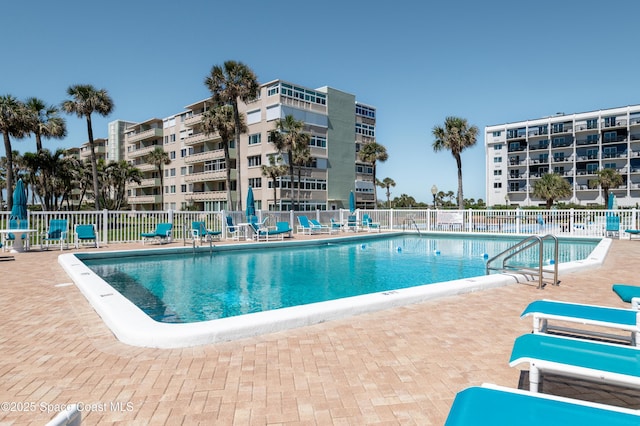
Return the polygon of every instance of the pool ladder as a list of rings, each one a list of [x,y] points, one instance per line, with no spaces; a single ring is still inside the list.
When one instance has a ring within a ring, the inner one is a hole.
[[[414,217],[409,217],[403,220],[403,232],[406,224],[409,227],[411,227],[411,223],[416,229],[418,234],[421,235],[420,229],[415,221]]]
[[[509,272],[519,273],[533,278],[537,277],[538,283],[538,289],[544,288],[547,283],[545,280],[545,273],[547,277],[552,274],[552,279],[551,284],[555,285],[559,285],[558,276],[558,257],[559,245],[557,237],[551,234],[541,236],[535,235],[527,238],[514,245],[488,260],[486,266],[486,274],[490,274],[490,271]],[[536,268],[529,268],[521,266],[509,265],[506,262],[518,254],[537,245],[539,248],[539,262]],[[544,268],[544,240],[552,240],[554,245],[553,256],[553,271]],[[493,263],[498,261],[502,258],[502,262],[500,266],[493,266]]]

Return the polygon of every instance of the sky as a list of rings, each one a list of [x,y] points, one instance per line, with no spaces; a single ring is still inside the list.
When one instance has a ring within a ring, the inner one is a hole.
[[[22,100],[35,96],[54,106],[69,98],[65,92],[70,85],[89,84],[108,91],[116,106],[109,117],[92,116],[94,137],[107,138],[107,122],[119,119],[136,122],[171,116],[183,110],[185,106],[211,96],[203,82],[213,66],[234,59],[252,68],[261,84],[278,78],[311,88],[328,86],[356,95],[356,100],[377,108],[376,141],[386,147],[390,158],[377,166],[377,179],[389,177],[396,182],[391,198],[406,194],[421,202],[430,202],[432,185],[443,191],[457,191],[457,167],[449,151],[434,153],[432,128],[443,124],[447,116],[460,116],[479,129],[476,145],[462,152],[464,198],[486,199],[484,126],[565,114],[640,104],[640,85],[637,78],[640,57],[635,50],[640,1],[618,0],[611,9],[599,1],[540,0],[535,2],[504,0],[359,2],[344,0],[313,2],[289,0],[226,2],[215,0],[168,1],[162,0],[111,1],[107,2],[24,0],[4,3],[0,71],[0,95],[10,94]],[[85,120],[66,114],[68,134],[64,140],[45,140],[43,146],[50,149],[77,147],[88,140]],[[34,139],[12,140],[12,148],[22,153],[35,151]],[[0,156],[6,156],[4,145],[0,146]]]

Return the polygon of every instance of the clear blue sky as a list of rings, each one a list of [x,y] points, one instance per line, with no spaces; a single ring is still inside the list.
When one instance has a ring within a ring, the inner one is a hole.
[[[477,146],[462,153],[464,197],[485,198],[484,126],[542,117],[560,112],[573,113],[640,103],[637,19],[640,14],[640,1],[622,0],[610,4],[593,1],[470,1],[444,2],[398,1],[364,2],[329,0],[320,2],[247,0],[239,2],[196,0],[185,2],[150,0],[95,2],[68,0],[60,2],[26,0],[3,3],[0,94],[11,94],[23,100],[33,95],[55,105],[66,99],[66,89],[72,84],[90,84],[107,90],[115,102],[115,111],[107,118],[94,117],[94,137],[107,137],[107,122],[118,119],[141,121],[154,117],[162,118],[181,111],[184,106],[210,95],[202,82],[212,67],[230,59],[244,62],[253,69],[261,83],[279,78],[313,88],[327,85],[356,95],[357,100],[377,107],[377,141],[388,148],[389,160],[379,166],[378,177],[395,179],[392,197],[405,193],[425,203],[431,200],[430,188],[435,183],[440,190],[457,191],[456,163],[449,152],[433,153],[431,129],[450,115],[462,116],[480,129]],[[67,116],[68,138],[43,142],[50,149],[77,146],[87,141],[86,123],[74,116]],[[36,150],[34,140],[12,140],[12,147],[23,153]]]

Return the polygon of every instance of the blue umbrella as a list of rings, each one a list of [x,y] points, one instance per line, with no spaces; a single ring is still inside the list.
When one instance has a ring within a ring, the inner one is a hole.
[[[251,186],[249,186],[248,191],[246,203],[246,215],[248,219],[252,217],[250,216],[255,216],[255,207],[253,191]]]
[[[353,191],[350,192],[349,203],[349,209],[351,213],[354,213],[356,209],[355,204],[355,197]]]
[[[13,194],[13,204],[11,212],[10,218],[16,219],[23,220],[27,219],[27,197],[26,190],[23,183],[22,179],[19,179],[16,184]]]
[[[609,210],[613,210],[617,209],[617,204],[615,195],[611,192],[610,191],[608,199],[607,208]]]

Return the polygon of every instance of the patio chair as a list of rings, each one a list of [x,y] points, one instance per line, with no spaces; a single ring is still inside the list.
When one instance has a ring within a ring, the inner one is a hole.
[[[640,309],[640,286],[631,285],[623,284],[613,284],[612,289],[620,298],[623,302],[631,303],[633,309]]]
[[[310,235],[315,232],[320,230],[318,228],[310,222],[307,216],[303,215],[297,217],[298,222],[299,224],[297,227],[297,232],[300,233]]]
[[[146,240],[150,239],[157,240],[161,244],[167,242],[171,242],[173,223],[159,223],[154,231],[146,233],[141,233],[142,240],[144,246]]]
[[[356,215],[349,215],[347,219],[347,229],[351,231],[358,232],[359,228]]]
[[[628,233],[629,235],[629,239],[633,239],[634,236],[640,236],[640,229],[625,229],[625,233]]]
[[[192,221],[191,233],[192,239],[195,241],[199,240],[201,245],[205,241],[209,242],[215,239],[220,239],[222,231],[214,231],[206,228],[206,225],[204,221]]]
[[[362,226],[370,232],[380,232],[381,228],[380,223],[376,222],[373,222],[373,221],[368,214],[364,214],[363,217],[362,222]]]
[[[320,222],[315,219],[309,219],[309,223],[311,224],[313,230],[319,233],[325,233],[329,234],[332,232],[332,228],[330,226],[321,224]]]
[[[240,237],[243,236],[242,228],[239,227],[234,224],[233,219],[231,216],[226,216],[226,222],[225,226],[226,232],[226,239],[240,240]]]
[[[28,220],[16,219],[9,219],[9,224],[8,229],[28,229]],[[9,243],[12,244],[15,242],[16,237],[14,233],[3,234],[3,241],[4,245],[3,250],[9,250]],[[29,235],[23,233],[19,236],[24,246],[28,251],[30,243]]]
[[[529,316],[533,317],[533,333],[566,332],[576,335],[581,335],[614,340],[622,340],[634,345],[638,345],[640,341],[640,327],[638,315],[639,311],[635,309],[627,309],[545,300],[540,300],[530,303],[521,315],[522,319]],[[576,323],[592,326],[611,328],[626,331],[631,333],[630,337],[622,336],[618,334],[605,333],[588,330],[577,329],[568,327],[548,324],[549,320]]]
[[[331,230],[335,232],[337,232],[341,230],[343,230],[343,224],[337,221],[333,218],[330,219],[331,226]]]
[[[65,244],[68,248],[68,243],[66,242],[68,231],[68,223],[67,219],[51,219],[49,223],[48,230],[43,236],[41,244],[41,249],[45,249],[48,250],[49,245],[56,243],[60,244],[60,250],[62,251]]]
[[[507,426],[515,425],[528,426],[562,426],[571,424],[592,426],[608,424],[625,425],[634,425],[640,423],[640,413],[636,410],[584,401],[546,394],[534,394],[526,391],[488,384],[466,388],[457,394],[444,426],[474,426],[478,425]]]
[[[618,238],[620,230],[620,217],[612,215],[606,216],[606,231],[605,236],[609,237],[609,236]]]
[[[533,393],[539,391],[540,373],[549,373],[562,376],[594,381],[626,387],[640,388],[640,351],[637,347],[620,345],[566,337],[555,336],[544,334],[527,334],[519,337],[515,340],[509,363],[512,367],[522,363],[529,363],[530,367],[529,373],[530,389]]]
[[[290,227],[288,222],[276,222],[276,228],[261,228],[257,231],[256,238],[258,240],[264,239],[265,241],[269,241],[269,239],[274,237],[283,240],[285,235],[288,234],[289,237],[291,237],[291,232],[293,231]]]
[[[95,225],[91,224],[76,224],[74,228],[75,242],[75,248],[78,249],[81,244],[93,241],[95,248],[99,248],[99,242],[98,235],[96,231]]]

